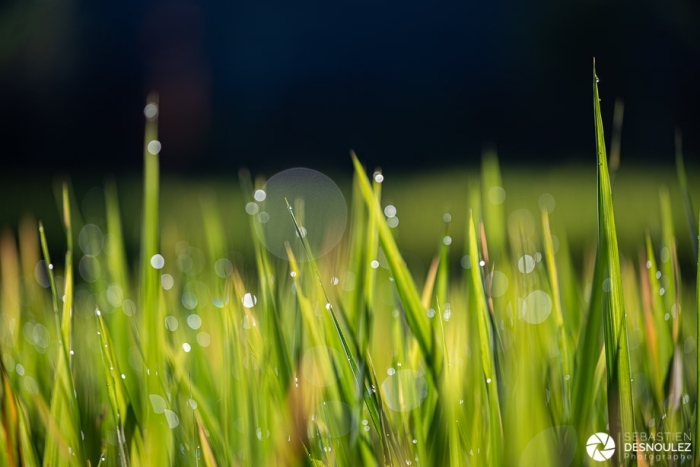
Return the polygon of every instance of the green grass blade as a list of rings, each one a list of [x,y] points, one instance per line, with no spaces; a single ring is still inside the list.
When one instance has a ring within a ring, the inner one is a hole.
[[[481,274],[480,257],[477,245],[477,238],[473,219],[470,214],[469,227],[469,254],[471,259],[469,294],[476,307],[470,311],[477,314],[478,331],[483,375],[483,379],[486,383],[489,410],[488,423],[488,452],[490,465],[501,465],[503,442],[503,431],[500,406],[498,396],[498,383],[495,360],[495,349],[494,332],[492,328]]]
[[[698,256],[698,244],[697,240],[698,236],[698,222],[696,219],[696,212],[693,207],[691,198],[682,149],[682,136],[680,130],[677,130],[675,136],[676,163],[677,175],[679,182],[689,229],[690,238],[690,242],[694,252],[695,256]]]
[[[557,329],[557,339],[561,353],[560,359],[561,373],[561,383],[564,388],[564,400],[565,420],[569,420],[570,416],[571,394],[571,389],[570,376],[572,375],[571,348],[571,338],[567,330],[564,319],[562,309],[562,302],[556,261],[552,236],[550,228],[548,211],[545,208],[542,212],[542,218],[545,252],[545,257],[548,276],[552,292],[553,312]]]
[[[428,367],[433,368],[432,362],[438,357],[433,354],[434,349],[431,337],[430,324],[411,275],[400,253],[394,238],[386,222],[378,222],[379,238],[396,285],[397,291],[406,314],[407,321],[420,347]],[[370,211],[370,215],[377,218],[381,217],[381,209],[375,197],[369,181],[357,157],[352,153],[352,157],[355,168],[355,172],[360,182],[360,188],[363,194],[365,202]]]
[[[601,288],[605,291],[603,316],[607,371],[608,397],[608,413],[611,433],[616,434],[635,432],[631,382],[631,373],[626,322],[623,300],[618,247],[613,208],[612,194],[608,168],[598,88],[598,79],[594,67],[593,72],[594,110],[598,168],[598,252],[597,267],[602,268],[603,274],[598,276],[599,282],[592,285],[596,288]]]

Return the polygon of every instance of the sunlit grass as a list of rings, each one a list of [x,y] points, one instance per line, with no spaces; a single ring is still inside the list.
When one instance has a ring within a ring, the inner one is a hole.
[[[394,207],[392,181],[377,171],[367,171],[353,152],[354,179],[346,189],[349,215],[343,240],[323,256],[315,253],[330,239],[313,237],[311,200],[298,198],[265,199],[265,180],[239,173],[240,213],[231,213],[213,191],[169,192],[159,184],[158,96],[150,96],[145,111],[144,170],[138,258],[128,253],[130,193],[119,192],[112,181],[105,184],[101,221],[76,202],[70,183],[60,189],[62,233],[26,218],[16,236],[8,231],[0,238],[1,376],[0,465],[207,465],[301,465],[548,466],[587,465],[586,439],[595,432],[698,433],[695,410],[699,397],[696,277],[681,277],[681,262],[696,264],[697,226],[688,180],[678,142],[678,184],[687,219],[679,219],[669,189],[647,179],[638,189],[657,200],[659,225],[622,235],[614,195],[624,183],[617,145],[609,174],[596,79],[593,86],[597,163],[590,162],[597,183],[571,187],[533,197],[523,180],[502,175],[495,152],[485,154],[480,176],[460,178],[461,198],[443,210],[439,180],[431,193],[403,189],[409,200]],[[293,233],[270,253],[263,209],[273,202],[281,203],[284,224]],[[413,267],[405,248],[417,239],[430,245],[435,260],[424,270]],[[687,223],[694,252],[691,262],[679,256],[678,224]],[[46,240],[62,235],[67,239],[61,262]],[[195,217],[174,199],[198,205]],[[591,247],[570,250],[571,237]],[[520,192],[530,199],[511,210]],[[613,464],[626,465],[620,449]],[[581,203],[577,216],[567,211]]]

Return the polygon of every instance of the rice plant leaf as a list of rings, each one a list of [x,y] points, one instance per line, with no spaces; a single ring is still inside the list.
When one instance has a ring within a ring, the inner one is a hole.
[[[679,183],[682,196],[689,230],[690,240],[695,256],[698,256],[698,220],[696,220],[696,212],[693,207],[691,198],[682,149],[682,136],[680,130],[677,130],[675,136],[676,166]]]
[[[501,465],[501,461],[503,445],[503,431],[500,405],[498,397],[498,380],[496,371],[494,331],[492,327],[481,272],[482,268],[479,264],[480,257],[477,245],[477,238],[473,218],[470,214],[469,225],[469,255],[471,259],[471,266],[469,272],[470,279],[468,292],[473,299],[476,306],[471,312],[477,314],[478,330],[483,376],[487,389],[489,411],[488,422],[488,440],[490,460],[489,465]]]
[[[406,314],[407,321],[419,345],[424,358],[428,364],[428,368],[433,368],[432,362],[435,358],[433,344],[431,336],[429,319],[423,306],[412,277],[400,253],[395,240],[386,222],[379,221],[377,226],[379,231],[379,238],[396,285],[397,291]],[[381,215],[381,210],[368,179],[361,164],[354,153],[351,153],[355,169],[366,204],[370,211],[370,215],[378,219]]]
[[[61,338],[58,346],[57,363],[50,405],[50,423],[55,422],[64,441],[65,445],[52,436],[47,436],[44,452],[43,466],[52,466],[71,465],[75,462],[84,463],[82,445],[79,439],[80,427],[80,417],[76,391],[71,371],[70,356],[72,341],[72,321],[73,277],[72,252],[72,236],[68,190],[64,184],[63,193],[63,215],[68,243],[68,249],[66,253],[65,276],[65,287],[63,293],[63,307],[60,325],[60,332]],[[50,276],[53,271],[49,270]]]
[[[597,267],[604,273],[596,276],[599,282],[594,282],[593,287],[603,289],[604,294],[602,298],[604,302],[603,315],[605,348],[606,354],[608,394],[608,412],[611,432],[615,434],[634,432],[634,419],[629,351],[627,339],[627,330],[623,299],[618,246],[613,207],[612,194],[608,169],[597,77],[594,62],[593,72],[594,110],[598,168],[598,248]]]
[[[565,420],[570,419],[571,391],[570,376],[572,375],[571,348],[570,350],[571,339],[564,321],[557,263],[555,258],[554,247],[549,220],[549,215],[547,209],[542,209],[542,218],[545,253],[545,258],[547,266],[547,272],[552,292],[553,312],[557,329],[557,339],[559,347],[561,351],[560,361],[562,384],[564,388],[564,398]]]

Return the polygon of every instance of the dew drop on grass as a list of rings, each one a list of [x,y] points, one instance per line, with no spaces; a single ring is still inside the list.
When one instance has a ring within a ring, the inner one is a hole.
[[[651,269],[652,265],[652,262],[649,260],[647,260],[646,263],[646,267],[647,269]]]
[[[501,271],[495,270],[490,275],[490,291],[488,291],[492,297],[499,297],[505,294],[508,289],[509,285],[508,277]]]
[[[415,370],[409,369],[403,369],[396,372],[397,374],[387,377],[384,381],[381,386],[382,393],[390,409],[399,412],[404,412],[412,410],[421,405],[427,396],[427,383],[423,374]]]
[[[169,274],[163,274],[161,277],[161,284],[164,290],[170,290],[174,285],[174,277]]]
[[[452,219],[451,214],[447,213],[446,212],[443,216],[443,221],[447,223],[451,222]]]
[[[153,410],[157,414],[163,413],[167,406],[164,398],[159,395],[155,394],[150,394],[149,397]]]
[[[550,193],[545,193],[540,196],[538,201],[538,205],[541,211],[546,210],[550,215],[554,210],[556,205],[554,197]]]
[[[81,258],[78,267],[79,271],[82,278],[85,282],[92,283],[96,282],[101,276],[101,266],[99,260],[94,256],[90,255],[86,255]]]
[[[211,339],[209,334],[205,332],[200,332],[199,334],[198,332],[196,339],[199,345],[203,347],[207,347],[211,344]]]
[[[371,261],[371,264],[370,264],[373,269],[377,269],[379,266],[379,262],[376,260]]]
[[[147,146],[148,152],[154,155],[156,155],[160,153],[162,147],[160,142],[157,140],[153,140],[149,142]]]
[[[170,315],[165,318],[165,324],[168,330],[173,331],[174,331],[178,328],[179,324],[177,318],[174,316]]]
[[[395,206],[391,205],[387,205],[384,209],[384,213],[387,218],[391,218],[396,216],[397,212],[397,210]]]
[[[183,343],[182,345],[184,352],[189,353],[191,350],[191,345],[188,343]]]
[[[450,236],[447,236],[443,237],[443,242],[444,244],[449,246],[452,242],[452,238]]]
[[[602,287],[604,292],[610,292],[612,288],[612,282],[610,278],[606,278],[603,282]]]
[[[122,306],[122,310],[125,315],[129,316],[133,316],[136,312],[136,303],[131,300],[128,299],[123,301]]]
[[[50,288],[50,282],[46,266],[46,262],[43,260],[37,261],[34,271],[34,277],[41,287],[46,288]]]
[[[395,374],[396,372],[396,370],[392,367],[391,367],[387,369],[387,374],[390,376]]]
[[[146,119],[150,121],[154,120],[158,113],[158,107],[156,103],[152,102],[149,102],[144,108],[144,115]]]
[[[254,202],[251,202],[247,203],[245,208],[246,212],[250,215],[253,215],[258,213],[259,209],[258,205]]]
[[[374,180],[378,183],[382,183],[384,181],[384,177],[381,172],[377,171],[376,170],[373,175]]]
[[[535,260],[532,256],[528,255],[523,255],[518,261],[518,268],[521,273],[530,273],[534,270],[535,266]]]
[[[164,266],[165,261],[164,260],[163,256],[159,254],[158,254],[151,256],[150,262],[151,266],[156,269],[162,269]]]
[[[293,168],[279,173],[271,177],[262,189],[266,194],[265,199],[258,202],[259,209],[269,215],[267,222],[257,219],[254,225],[259,238],[270,252],[284,260],[288,259],[285,243],[288,243],[298,262],[308,260],[303,243],[298,237],[296,228],[287,205],[287,201],[299,226],[303,226],[306,232],[304,242],[308,245],[312,258],[318,259],[337,245],[344,233],[347,221],[347,208],[345,200],[340,190],[332,180],[320,172],[304,168]]]
[[[195,330],[199,329],[202,325],[202,321],[201,317],[197,314],[190,314],[187,318],[187,322],[189,327]]]
[[[104,237],[100,228],[94,224],[86,224],[81,230],[79,234],[78,241],[81,251],[86,255],[97,256],[102,252],[104,244]]]
[[[242,303],[245,308],[253,308],[257,302],[257,297],[253,295],[250,293],[246,293],[242,299]]]
[[[494,186],[489,189],[488,196],[490,202],[495,205],[500,205],[505,201],[506,197],[506,193],[504,189],[499,186]]]
[[[433,308],[429,308],[426,313],[429,318],[433,318],[435,316],[436,312]]]
[[[392,217],[387,219],[387,225],[391,228],[396,228],[399,224],[399,218],[397,217]]]
[[[523,319],[531,324],[539,324],[545,321],[551,313],[552,307],[552,302],[550,296],[545,292],[541,290],[535,290],[528,295],[524,301],[522,306],[523,310]]]
[[[460,263],[463,269],[470,269],[471,267],[471,258],[469,255],[465,255],[461,258]]]
[[[225,258],[220,258],[215,262],[214,266],[214,270],[218,277],[225,279],[230,276],[233,270],[233,264],[229,259]]]
[[[663,247],[661,250],[660,257],[662,263],[665,263],[669,261],[670,259],[670,252],[668,248],[667,247]]]
[[[166,409],[165,408],[164,412],[169,428],[173,429],[177,427],[179,424],[179,418],[176,413],[170,410]]]
[[[255,191],[253,196],[256,202],[261,202],[265,200],[267,195],[265,191],[261,189],[259,189]]]

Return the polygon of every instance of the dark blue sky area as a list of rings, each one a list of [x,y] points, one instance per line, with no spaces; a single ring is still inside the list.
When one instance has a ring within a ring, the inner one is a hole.
[[[520,164],[583,161],[593,155],[591,60],[596,55],[605,115],[610,123],[615,97],[624,98],[626,110],[622,152],[626,159],[664,162],[672,158],[674,126],[684,129],[686,150],[698,153],[700,116],[700,7],[694,1],[506,1],[445,3],[421,2],[215,2],[66,2],[10,0],[0,7],[0,118],[3,136],[0,148],[10,170],[128,171],[140,169],[143,132],[143,107],[148,90],[160,91],[162,158],[164,170],[180,173],[231,171],[243,166],[269,171],[294,165],[349,168],[348,150],[353,147],[368,164],[412,170],[435,166],[477,163],[483,144],[496,144],[502,160]]]

